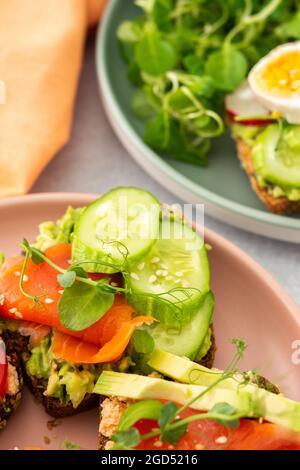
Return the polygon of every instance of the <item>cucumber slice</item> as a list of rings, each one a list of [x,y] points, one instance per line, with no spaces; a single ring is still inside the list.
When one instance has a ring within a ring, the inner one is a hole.
[[[165,325],[176,328],[181,328],[183,324],[189,322],[199,307],[203,297],[210,289],[210,269],[204,242],[196,232],[179,218],[163,217],[160,228],[160,237],[145,258],[132,268],[130,275],[126,277],[127,297],[128,302],[140,313],[152,315]]]
[[[208,333],[214,307],[214,298],[211,291],[204,296],[198,310],[194,315],[193,318],[180,329],[168,328],[161,323],[153,324],[154,325],[149,327],[149,332],[153,337],[155,344],[155,348],[161,350],[177,355],[199,360],[203,358],[198,357],[198,353],[201,349],[202,345],[205,340]]]
[[[277,125],[269,125],[265,130],[258,138],[252,150],[253,160],[257,173],[262,176],[265,181],[286,188],[300,188],[300,126],[286,126],[282,129]]]
[[[86,208],[75,226],[72,244],[72,263],[79,263],[87,272],[95,272],[110,273],[117,272],[139,261],[151,248],[159,236],[160,203],[151,193],[132,187],[121,187],[113,190],[98,199]]]

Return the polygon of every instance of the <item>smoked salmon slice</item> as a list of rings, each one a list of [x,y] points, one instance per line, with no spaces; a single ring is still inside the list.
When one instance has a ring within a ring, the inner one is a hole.
[[[34,296],[42,294],[42,304],[36,304],[21,293],[19,286],[20,276],[25,257],[17,257],[7,261],[0,271],[0,294],[3,299],[0,306],[0,315],[6,319],[23,320],[37,324],[44,325],[92,344],[99,348],[111,340],[116,333],[121,329],[124,323],[128,323],[132,319],[133,309],[127,304],[123,295],[116,295],[114,305],[101,319],[91,326],[78,332],[68,330],[60,323],[58,312],[58,303],[63,291],[57,280],[57,271],[44,262],[37,265],[30,260],[27,265],[23,287],[25,291]],[[65,269],[69,266],[69,261],[71,257],[71,244],[60,244],[50,248],[45,252],[46,256],[59,266]]]
[[[145,323],[151,323],[154,318],[147,316],[138,316],[124,323],[110,340],[99,349],[94,345],[82,341],[60,332],[54,332],[52,339],[51,351],[58,358],[63,359],[69,362],[83,364],[87,363],[90,364],[117,361],[120,358],[128,345],[135,328]]]
[[[188,431],[179,441],[175,446],[170,446],[169,442],[160,442],[158,436],[142,441],[137,448],[144,450],[163,450],[167,449],[186,450],[288,450],[300,450],[300,434],[278,425],[265,422],[261,423],[257,420],[241,419],[239,427],[229,429],[211,420],[200,420],[191,422],[188,426]],[[157,422],[150,420],[141,420],[134,426],[139,430],[141,434],[148,434],[155,427],[157,427]],[[200,413],[189,408],[181,414],[181,418],[185,418]]]

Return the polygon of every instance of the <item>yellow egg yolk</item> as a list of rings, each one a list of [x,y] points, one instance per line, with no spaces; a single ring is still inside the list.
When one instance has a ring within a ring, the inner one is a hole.
[[[269,62],[259,71],[257,71],[256,80],[261,87],[275,96],[282,97],[289,97],[295,94],[300,95],[300,51],[291,51],[285,53]]]

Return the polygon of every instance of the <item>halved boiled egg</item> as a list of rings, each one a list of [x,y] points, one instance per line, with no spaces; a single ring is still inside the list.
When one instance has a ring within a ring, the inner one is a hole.
[[[251,89],[258,102],[270,111],[277,112],[281,114],[287,121],[293,124],[300,124],[300,41],[285,44],[276,48],[256,64],[251,71],[248,78]]]

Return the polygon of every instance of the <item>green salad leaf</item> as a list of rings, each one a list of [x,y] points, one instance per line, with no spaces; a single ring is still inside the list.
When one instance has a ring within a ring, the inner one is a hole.
[[[146,25],[145,24],[144,33],[141,39],[137,44],[135,49],[136,61],[141,70],[146,73],[155,76],[162,74],[173,68],[176,64],[177,59],[175,50],[172,44],[162,38],[157,29],[150,23]]]
[[[66,328],[73,331],[79,331],[90,326],[100,319],[112,306],[114,301],[114,294],[110,293],[105,293],[100,287],[91,285],[76,281],[72,285],[72,286],[65,289],[58,303],[59,314],[60,320],[64,326]]]
[[[127,65],[127,78],[138,88],[132,99],[132,109],[136,116],[144,122],[144,140],[150,147],[164,155],[184,162],[202,166],[207,164],[211,140],[224,132],[223,113],[224,98],[227,93],[235,90],[245,78],[253,65],[277,45],[293,40],[300,39],[300,16],[298,0],[217,0],[135,0],[136,5],[141,9],[141,14],[133,19],[128,19],[119,26],[117,33],[122,56]]]
[[[209,76],[213,78],[216,88],[229,92],[234,91],[241,83],[245,79],[248,69],[248,64],[244,55],[232,45],[230,43],[226,43],[220,50],[209,55],[206,64],[206,71]]]

